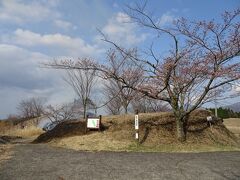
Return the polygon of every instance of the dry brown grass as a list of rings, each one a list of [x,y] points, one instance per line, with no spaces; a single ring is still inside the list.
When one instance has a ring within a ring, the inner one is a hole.
[[[13,153],[12,149],[12,145],[0,145],[0,165],[4,162],[11,158],[11,157]]]
[[[221,121],[218,121],[210,128],[207,123],[206,118],[210,112],[204,111],[197,111],[190,116],[188,131],[187,136],[187,141],[184,143],[179,143],[176,139],[175,130],[176,130],[174,117],[172,113],[162,113],[140,114],[139,115],[140,126],[139,131],[141,144],[135,142],[134,136],[135,132],[134,125],[134,115],[124,115],[103,117],[102,121],[105,131],[101,132],[91,132],[86,135],[73,135],[73,136],[54,139],[50,143],[55,146],[79,150],[102,151],[100,150],[123,151],[153,151],[176,152],[188,152],[215,151],[236,150],[240,150],[237,144],[236,137],[230,132],[226,128]]]
[[[42,129],[35,126],[28,126],[23,129],[22,129],[18,127],[13,127],[9,129],[4,131],[5,132],[1,134],[3,135],[12,136],[18,136],[26,138],[34,137],[38,136],[43,133],[43,130]]]
[[[140,126],[139,132],[140,136],[140,141],[145,145],[150,146],[155,145],[170,144],[174,144],[178,143],[175,132],[176,130],[175,122],[173,113],[168,112],[162,113],[139,114]],[[209,145],[218,143],[226,145],[235,145],[235,139],[234,135],[229,132],[221,122],[216,122],[212,128],[209,127],[205,118],[210,115],[210,112],[200,110],[200,111],[195,112],[190,116],[187,137],[187,143],[192,144],[205,144]],[[135,131],[134,128],[134,115],[123,115],[119,116],[113,116],[103,117],[103,125],[110,128],[107,130],[110,136],[114,138],[114,139],[121,140],[133,139]]]
[[[121,141],[114,138],[108,133],[102,133],[98,132],[96,133],[92,133],[88,135],[81,136],[77,136],[69,137],[61,139],[56,139],[54,140],[49,143],[55,146],[73,149],[77,150],[81,150],[100,151],[125,151],[132,143],[132,141],[130,140],[125,140]]]
[[[76,136],[59,139],[59,138],[52,141],[49,143],[53,146],[77,150],[96,151],[125,151],[129,152],[133,151],[142,152],[200,152],[223,151],[240,151],[240,147],[226,145],[216,144],[191,143],[186,142],[186,143],[158,143],[156,145],[150,144],[140,144],[135,141],[133,137],[127,140],[125,139],[120,140],[120,139],[113,138],[111,133],[101,133],[97,132],[92,134],[81,136]]]
[[[0,135],[13,136],[30,137],[34,137],[38,136],[43,133],[42,129],[37,127],[37,123],[38,119],[37,118],[33,118],[35,119],[32,119],[24,121],[23,122],[16,125],[14,125],[9,121],[0,121]],[[24,128],[21,127],[24,126]]]
[[[6,133],[4,132],[12,128],[13,126],[10,122],[6,121],[0,121],[0,134]]]
[[[240,118],[228,118],[230,119],[225,119],[224,121],[224,125],[232,132],[239,137],[240,137]]]

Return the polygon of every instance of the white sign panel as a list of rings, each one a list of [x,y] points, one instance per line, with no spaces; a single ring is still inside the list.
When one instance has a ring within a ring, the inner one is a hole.
[[[99,129],[100,119],[96,118],[88,118],[87,121],[87,128],[90,128]]]
[[[139,124],[138,115],[135,115],[135,129],[138,130],[139,128]]]
[[[207,121],[212,121],[213,120],[211,116],[208,116],[207,119]]]

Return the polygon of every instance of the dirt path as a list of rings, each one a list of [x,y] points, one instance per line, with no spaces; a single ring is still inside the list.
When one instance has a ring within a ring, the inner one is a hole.
[[[227,152],[205,153],[150,153],[100,152],[82,152],[50,147],[45,144],[17,144],[13,149],[14,153],[11,159],[0,166],[0,180],[13,180],[17,179],[24,180],[45,179],[43,180],[65,179],[125,179],[123,180],[132,179],[198,179],[214,179],[218,180],[225,179],[240,179],[240,152]]]

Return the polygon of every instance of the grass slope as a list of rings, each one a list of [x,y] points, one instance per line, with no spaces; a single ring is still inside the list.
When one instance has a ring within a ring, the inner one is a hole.
[[[224,125],[232,132],[237,136],[240,137],[240,118],[229,118],[224,120]]]
[[[52,141],[49,143],[55,146],[80,150],[92,150],[97,151],[101,150],[122,151],[162,151],[173,152],[204,151],[239,150],[237,139],[224,125],[221,121],[216,121],[210,129],[205,118],[211,114],[209,111],[198,110],[190,115],[189,119],[187,135],[187,141],[184,143],[179,143],[176,139],[175,131],[176,129],[175,122],[173,114],[169,112],[161,113],[139,114],[140,130],[139,128],[140,139],[140,143],[136,142],[134,138],[135,131],[134,128],[134,115],[124,115],[103,117],[102,122],[105,130],[101,132],[91,132],[87,134],[84,133],[83,123],[73,130],[71,135],[71,128],[72,126],[68,125],[68,129],[65,134],[61,126],[55,128],[54,133],[49,132],[47,138],[46,134],[41,136],[45,136],[45,140],[40,142],[47,142]],[[62,133],[56,137],[58,131]],[[79,121],[74,123],[80,123]]]

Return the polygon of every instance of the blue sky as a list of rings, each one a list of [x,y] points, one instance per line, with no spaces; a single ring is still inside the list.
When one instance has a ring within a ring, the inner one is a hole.
[[[138,46],[142,47],[146,46],[150,32],[139,29],[137,25],[125,22],[128,17],[124,12],[124,4],[133,3],[137,1],[124,0],[40,0],[0,0],[0,102],[0,118],[4,118],[11,113],[16,113],[16,104],[22,99],[34,96],[40,96],[49,98],[47,103],[58,104],[64,102],[70,101],[76,97],[71,89],[65,83],[62,79],[62,72],[41,68],[38,63],[56,59],[84,57],[92,57],[98,60],[102,59],[108,46],[100,40],[99,34],[96,29],[98,28],[113,40],[118,42],[125,46]],[[158,17],[162,24],[164,26],[179,17],[184,17],[192,19],[218,19],[220,14],[226,10],[233,10],[240,6],[240,0],[203,0],[199,1],[187,0],[149,0],[148,5],[148,9],[153,12],[155,17]],[[163,42],[164,45],[169,42]]]

